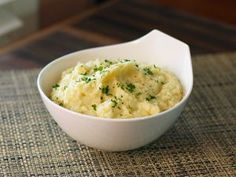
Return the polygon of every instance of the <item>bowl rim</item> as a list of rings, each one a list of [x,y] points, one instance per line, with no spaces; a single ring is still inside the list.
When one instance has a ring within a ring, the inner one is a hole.
[[[193,85],[193,73],[191,56],[189,46],[185,43],[183,42],[187,47],[188,50],[187,53],[189,60],[190,68],[191,80],[189,80],[190,84],[190,86],[186,93],[184,95],[182,99],[172,107],[162,112],[155,114],[147,116],[138,117],[126,118],[111,118],[101,117],[85,114],[84,114],[70,110],[59,105],[54,102],[46,95],[42,89],[40,82],[41,79],[43,74],[47,69],[49,67],[61,61],[61,60],[65,60],[69,59],[69,57],[91,49],[97,49],[105,47],[115,46],[117,45],[130,43],[138,41],[136,40],[133,41],[116,44],[103,46],[90,48],[77,51],[64,55],[52,61],[43,67],[39,73],[37,79],[37,87],[41,96],[45,98],[45,100],[51,104],[55,107],[70,114],[72,114],[80,118],[85,117],[83,118],[94,120],[98,120],[112,122],[132,122],[146,120],[157,118],[174,110],[180,106],[185,102],[186,102],[190,95],[192,91]]]

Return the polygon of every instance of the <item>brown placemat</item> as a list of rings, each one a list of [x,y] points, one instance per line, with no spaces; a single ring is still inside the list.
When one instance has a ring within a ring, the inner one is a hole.
[[[8,71],[0,72],[0,176],[236,176],[236,170],[236,60],[236,53],[227,53],[229,54],[208,55],[196,57],[193,60],[195,82],[193,91],[188,104],[175,125],[168,132],[155,142],[142,148],[136,150],[124,152],[104,152],[79,144],[64,133],[62,131],[48,113],[39,96],[36,86],[36,77],[39,70]]]

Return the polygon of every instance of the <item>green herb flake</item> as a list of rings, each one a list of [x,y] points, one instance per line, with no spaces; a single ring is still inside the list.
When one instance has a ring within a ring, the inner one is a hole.
[[[63,107],[63,103],[59,103],[59,105]]]
[[[136,93],[136,96],[138,96],[142,94],[143,93],[140,92]]]
[[[156,99],[156,97],[152,95],[150,95],[147,97],[146,98],[147,101],[152,101],[150,100]]]
[[[151,68],[146,67],[144,68],[143,68],[145,76],[146,75],[153,75],[153,72],[149,69]]]
[[[98,105],[94,104],[92,105],[91,105],[95,112],[97,110],[97,106]]]
[[[117,86],[124,90],[124,84],[122,84],[118,82],[117,81]]]
[[[85,75],[83,76],[87,75],[87,72],[83,73],[80,73],[80,75]]]
[[[54,89],[56,89],[61,86],[58,84],[56,84],[51,87]]]
[[[109,95],[109,86],[108,85],[106,86],[101,88],[102,93],[108,95]]]
[[[97,71],[101,71],[105,68],[101,65],[99,66],[95,66],[94,71],[96,72]]]
[[[64,90],[66,90],[68,86],[64,86]]]
[[[126,62],[128,62],[132,60],[126,59],[123,60]]]
[[[130,62],[132,60],[126,59],[119,59],[119,62],[122,63]]]
[[[89,83],[92,79],[88,77],[84,77],[80,79],[86,83]]]
[[[112,108],[115,108],[117,105],[118,104],[116,100],[112,99],[111,100],[112,104],[113,102]]]
[[[109,64],[112,65],[114,63],[112,61],[105,59],[104,61]]]
[[[132,93],[135,89],[135,85],[131,83],[130,83],[126,85],[126,89],[130,92]]]

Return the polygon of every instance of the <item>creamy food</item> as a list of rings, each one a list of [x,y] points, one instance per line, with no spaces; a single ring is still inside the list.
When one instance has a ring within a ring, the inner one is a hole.
[[[135,60],[97,60],[84,63],[78,63],[75,67],[70,68],[63,72],[60,81],[52,87],[51,99],[58,104],[71,110],[81,113],[100,117],[119,118],[128,118],[148,116],[164,111],[172,107],[182,99],[183,95],[183,89],[181,84],[175,75],[170,72],[160,68],[155,65],[150,65],[136,62]]]

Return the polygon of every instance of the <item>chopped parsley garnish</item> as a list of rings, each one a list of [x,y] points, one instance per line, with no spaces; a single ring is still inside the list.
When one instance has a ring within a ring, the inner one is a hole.
[[[136,93],[136,96],[138,96],[142,94],[143,93],[140,92]]]
[[[137,64],[134,65],[138,68],[139,68],[139,65]]]
[[[51,87],[54,89],[56,89],[61,86],[58,84],[56,84]]]
[[[130,83],[126,85],[126,89],[130,92],[132,93],[135,89],[135,85],[131,83]]]
[[[111,64],[109,65],[113,64],[113,62],[109,60],[105,59],[104,61],[109,64]]]
[[[129,62],[131,60],[127,59],[124,59],[125,62]]]
[[[118,82],[117,81],[117,86],[120,87],[121,87],[121,89],[125,90],[124,89],[124,84],[122,84]]]
[[[150,95],[147,97],[146,98],[147,101],[152,101],[150,100],[156,99],[156,97],[152,95]]]
[[[102,93],[108,95],[109,95],[109,86],[108,85],[106,86],[101,88]]]
[[[83,81],[85,81],[85,83],[89,83],[92,79],[88,77],[84,77],[80,79]]]
[[[101,66],[95,66],[94,71],[96,72],[97,71],[101,71],[105,68],[104,67],[100,65]]]
[[[60,106],[63,106],[63,103],[59,103]]]
[[[80,73],[80,75],[87,75],[87,72],[83,73]]]
[[[118,104],[116,100],[112,99],[111,98],[111,102],[114,104],[112,106],[113,108],[117,106],[117,104]]]
[[[149,69],[151,68],[146,67],[144,68],[143,68],[145,76],[146,75],[153,75],[153,72]]]
[[[121,63],[130,62],[132,60],[126,59],[120,59],[119,62]]]
[[[93,104],[92,107],[96,112],[97,109],[97,105],[95,104]]]

